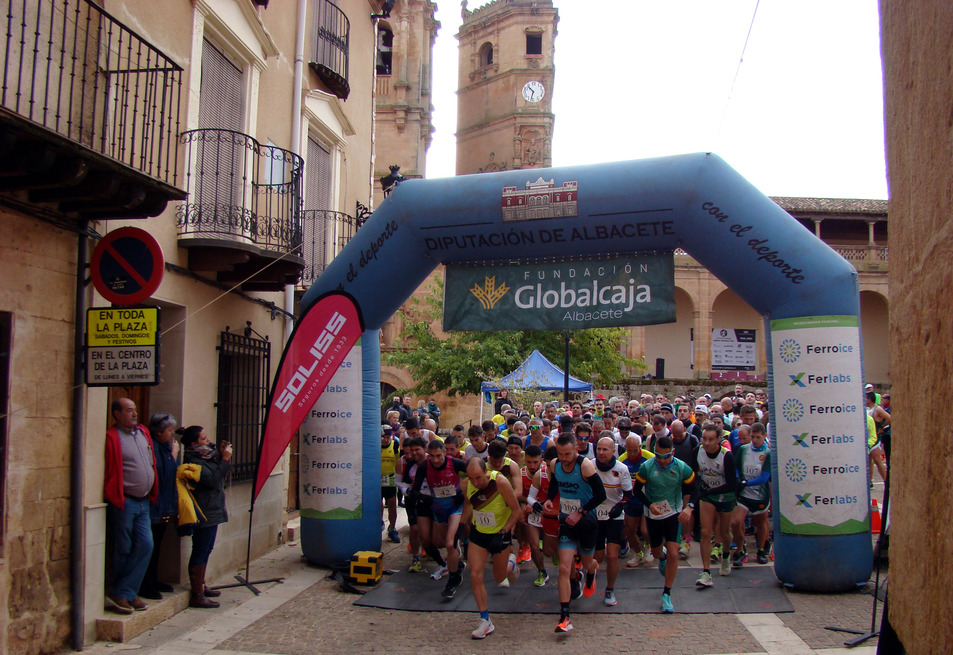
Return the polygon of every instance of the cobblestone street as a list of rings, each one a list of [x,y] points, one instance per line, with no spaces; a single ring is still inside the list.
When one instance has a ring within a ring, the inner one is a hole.
[[[288,543],[252,563],[252,578],[286,577],[283,584],[262,584],[263,593],[257,597],[245,588],[223,590],[221,610],[186,610],[125,644],[98,643],[85,652],[101,655],[129,650],[138,653],[232,655],[241,653],[304,655],[331,653],[383,653],[410,652],[420,655],[474,652],[505,649],[508,653],[536,653],[556,648],[558,652],[626,653],[684,655],[731,653],[807,654],[840,652],[851,635],[825,630],[826,625],[864,631],[869,629],[873,596],[860,590],[837,594],[819,594],[785,591],[796,612],[775,614],[575,614],[572,634],[559,637],[553,634],[554,615],[492,613],[496,632],[481,643],[468,638],[478,619],[475,614],[451,612],[409,612],[353,606],[356,596],[341,592],[327,569],[310,565],[302,557],[299,543]],[[406,547],[406,528],[400,522],[403,543],[383,545],[385,568],[407,567],[411,559]],[[695,576],[699,564],[696,547],[688,563],[693,569],[683,568],[678,575]],[[866,655],[875,652],[875,639],[849,652]],[[773,577],[770,566],[745,565]],[[875,498],[882,494],[882,485],[874,489]],[[874,589],[872,580],[865,591]]]

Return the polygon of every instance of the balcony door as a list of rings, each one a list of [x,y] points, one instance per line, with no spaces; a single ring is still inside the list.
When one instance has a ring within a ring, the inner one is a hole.
[[[335,222],[331,213],[327,212],[331,205],[331,151],[312,136],[308,135],[307,158],[305,169],[305,206],[307,219],[303,226],[303,247],[306,266],[304,278],[313,281],[324,270],[334,253],[334,236]]]
[[[250,182],[246,166],[250,139],[243,133],[245,121],[244,73],[217,47],[205,39],[202,55],[200,102],[198,122],[200,129],[209,131],[200,136],[196,153],[199,169],[196,192],[198,208],[201,214],[200,227],[221,234],[241,235],[249,228],[242,208],[248,205],[243,200],[243,190]]]

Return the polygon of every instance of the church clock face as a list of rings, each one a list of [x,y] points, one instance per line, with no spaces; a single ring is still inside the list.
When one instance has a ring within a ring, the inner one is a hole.
[[[538,81],[529,81],[523,86],[522,91],[523,98],[528,102],[532,103],[536,103],[543,99],[545,91],[543,84]]]

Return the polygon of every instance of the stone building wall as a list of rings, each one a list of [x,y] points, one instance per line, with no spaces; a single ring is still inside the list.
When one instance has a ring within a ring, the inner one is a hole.
[[[891,524],[889,617],[908,653],[950,653],[953,649],[953,590],[945,573],[953,546],[953,535],[947,527],[953,520],[951,472],[953,468],[953,451],[948,446],[953,435],[949,422],[941,422],[932,438],[942,446],[925,451],[923,424],[925,402],[947,393],[953,380],[953,305],[948,299],[953,284],[949,264],[953,259],[953,72],[953,7],[943,2],[912,3],[901,0],[881,0],[881,25],[884,78],[887,160],[892,228],[889,237],[891,305],[890,344],[893,379],[892,401]]]
[[[73,368],[73,321],[77,235],[0,208],[0,218],[6,231],[18,238],[0,240],[0,259],[4,284],[0,286],[0,311],[13,313],[10,405],[0,410],[8,413],[5,485],[3,496],[2,557],[0,561],[0,652],[13,654],[54,652],[60,648],[70,628],[69,519],[71,381]]]

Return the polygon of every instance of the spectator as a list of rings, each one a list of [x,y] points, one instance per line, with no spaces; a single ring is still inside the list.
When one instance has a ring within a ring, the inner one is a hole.
[[[192,494],[201,514],[192,534],[192,550],[188,566],[191,589],[189,606],[196,608],[218,608],[219,603],[208,598],[222,593],[209,589],[205,584],[206,571],[209,558],[214,546],[219,524],[229,521],[225,502],[224,479],[231,467],[232,445],[223,440],[217,445],[211,442],[204,428],[199,425],[179,430],[184,451],[184,464],[199,467],[200,473]]]
[[[434,420],[437,425],[437,430],[439,430],[439,418],[441,414],[441,411],[436,403],[435,399],[432,397],[430,397],[426,409],[427,413],[429,414],[430,418]]]
[[[163,592],[169,593],[175,590],[172,586],[157,579],[158,564],[163,537],[169,524],[174,524],[178,514],[178,498],[176,486],[176,470],[178,463],[179,443],[173,438],[177,425],[174,417],[167,413],[155,413],[150,420],[149,426],[156,463],[158,483],[158,501],[150,504],[150,513],[153,542],[153,551],[144,577],[139,589],[139,597],[160,600]]]
[[[497,395],[494,405],[494,414],[502,414],[502,406],[505,404],[510,404],[508,389],[504,388],[501,388]]]
[[[158,478],[152,443],[147,428],[139,423],[135,402],[127,398],[118,398],[111,404],[111,412],[115,424],[106,431],[105,454],[105,477],[104,496],[107,503],[107,528],[113,544],[112,569],[112,586],[105,596],[114,610],[124,614],[145,610],[148,606],[137,595],[151,558],[153,546],[150,512],[150,502],[158,502]]]

